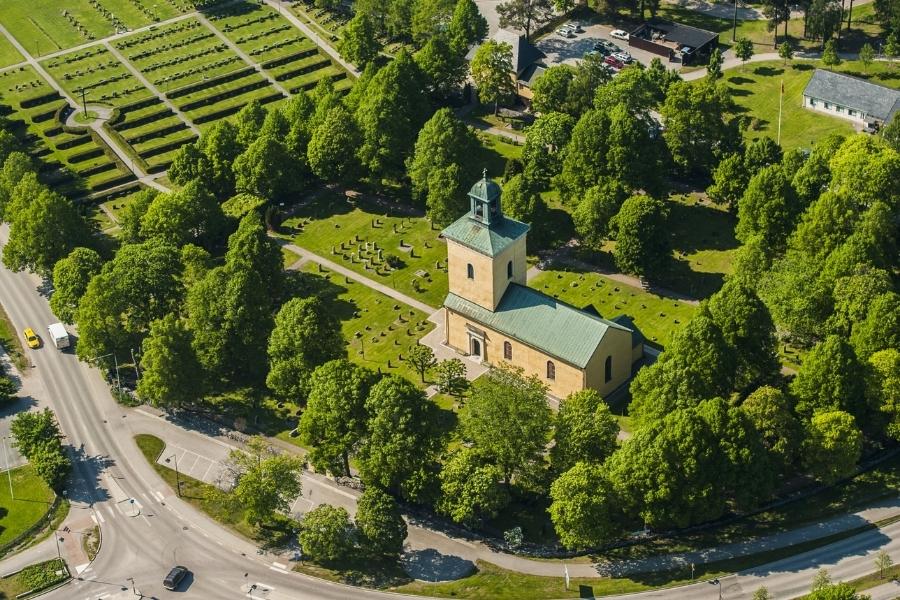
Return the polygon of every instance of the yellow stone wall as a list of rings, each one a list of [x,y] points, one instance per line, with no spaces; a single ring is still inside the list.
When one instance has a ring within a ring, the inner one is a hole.
[[[447,309],[447,344],[464,354],[469,355],[469,336],[466,324],[485,332],[484,361],[496,365],[506,362],[512,365],[523,368],[527,375],[535,374],[542,382],[548,385],[549,393],[558,398],[562,398],[585,387],[585,375],[581,369],[549,356],[538,350],[490,329],[455,312]],[[546,363],[549,359],[555,363],[555,380],[547,380],[546,375]],[[503,360],[503,341],[509,341],[512,346],[512,361]]]
[[[630,377],[633,362],[632,341],[632,335],[628,332],[613,328],[609,328],[588,364],[586,368],[586,386],[598,390],[602,396],[606,396],[627,381]],[[610,382],[605,382],[605,361],[608,356],[612,356],[612,378]]]
[[[506,289],[509,281],[525,285],[527,268],[526,253],[526,236],[522,236],[494,259],[475,251],[452,240],[447,239],[448,261],[448,281],[449,291],[491,311],[495,310]],[[467,279],[467,264],[472,264],[474,268],[474,279]],[[507,263],[513,261],[513,276],[511,280],[507,278]]]

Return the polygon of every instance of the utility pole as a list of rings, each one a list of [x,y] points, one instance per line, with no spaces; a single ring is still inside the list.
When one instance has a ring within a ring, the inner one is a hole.
[[[7,437],[3,435],[3,446],[5,461],[6,469],[8,477],[9,486],[11,499],[15,500],[13,489],[11,477],[11,473],[8,456],[7,443]]]
[[[84,114],[84,118],[87,119],[88,113],[87,115],[86,102],[86,92],[84,87],[82,86],[80,89],[82,98],[83,110]]]
[[[117,361],[117,356],[113,353],[115,369],[116,375],[117,389],[120,393],[121,391],[121,386],[118,366]]]
[[[135,357],[133,348],[131,348],[131,355],[135,371],[138,378],[140,378],[140,375],[138,363]]]

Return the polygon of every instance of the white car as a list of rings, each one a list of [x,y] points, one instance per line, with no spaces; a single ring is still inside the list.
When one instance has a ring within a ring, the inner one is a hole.
[[[561,27],[555,31],[557,34],[565,38],[571,38],[575,36],[572,30],[567,27]]]
[[[629,37],[628,33],[623,30],[619,29],[615,29],[610,32],[610,36],[614,38],[628,41]]]
[[[612,54],[612,56],[624,63],[627,64],[631,63],[633,60],[631,55],[626,52],[617,52]]]
[[[583,33],[584,29],[580,23],[576,21],[573,21],[566,24],[565,27],[568,28],[575,33]]]

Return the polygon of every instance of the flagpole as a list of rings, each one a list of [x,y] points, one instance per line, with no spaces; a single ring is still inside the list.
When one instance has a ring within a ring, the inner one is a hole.
[[[567,566],[564,562],[565,589],[569,591],[570,582],[570,578]]]
[[[780,145],[781,128],[782,118],[782,112],[784,89],[784,82],[782,78],[780,90],[779,105],[778,127],[777,134],[777,138],[776,142]]]

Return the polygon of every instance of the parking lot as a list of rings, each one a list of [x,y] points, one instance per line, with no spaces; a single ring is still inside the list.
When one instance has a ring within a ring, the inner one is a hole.
[[[566,38],[553,31],[535,42],[536,47],[545,54],[546,58],[543,62],[549,66],[562,63],[575,65],[584,57],[585,53],[590,52],[597,41],[604,40],[611,41],[644,65],[649,65],[653,58],[660,58],[669,69],[677,70],[681,68],[681,63],[670,63],[667,59],[643,50],[629,46],[627,41],[613,38],[609,33],[615,28],[604,25],[582,23],[584,33],[576,33],[574,38]]]

